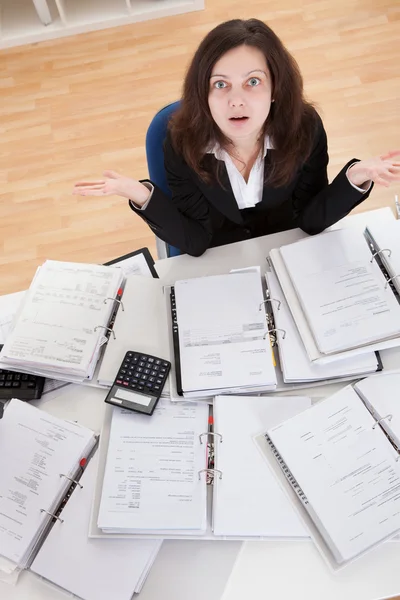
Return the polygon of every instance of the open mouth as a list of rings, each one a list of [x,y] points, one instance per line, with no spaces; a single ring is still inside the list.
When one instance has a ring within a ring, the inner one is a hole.
[[[248,120],[248,117],[246,116],[240,116],[238,117],[233,117],[229,118],[230,121],[237,122],[243,122]]]

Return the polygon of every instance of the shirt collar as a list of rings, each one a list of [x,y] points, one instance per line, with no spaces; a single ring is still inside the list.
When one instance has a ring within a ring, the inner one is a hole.
[[[213,154],[217,160],[225,160],[227,152],[216,142],[214,142],[207,148],[206,153],[209,154]],[[274,148],[271,140],[269,136],[265,135],[264,139],[263,154],[262,158],[264,159],[266,155],[268,150],[270,150]]]

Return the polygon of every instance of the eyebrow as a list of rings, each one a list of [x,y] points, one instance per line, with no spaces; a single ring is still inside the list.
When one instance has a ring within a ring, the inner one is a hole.
[[[260,69],[254,69],[245,74],[243,77],[246,77],[253,73],[258,72],[263,73],[266,77],[267,75],[267,74],[264,70]],[[217,77],[219,77],[229,79],[229,77],[228,75],[220,74],[214,74],[210,76],[210,78]]]

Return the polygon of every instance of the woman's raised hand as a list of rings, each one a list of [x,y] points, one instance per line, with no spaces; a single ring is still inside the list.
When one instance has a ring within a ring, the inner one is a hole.
[[[104,179],[97,181],[86,182],[86,181],[77,182],[74,186],[72,193],[76,195],[89,196],[102,196],[117,195],[131,200],[139,206],[143,206],[150,196],[150,192],[148,188],[141,183],[131,178],[123,176],[114,171],[108,170],[103,173]]]
[[[392,183],[400,182],[400,150],[394,150],[382,156],[360,161],[351,166],[348,172],[348,177],[353,184],[359,187],[368,182],[372,181],[387,188]]]

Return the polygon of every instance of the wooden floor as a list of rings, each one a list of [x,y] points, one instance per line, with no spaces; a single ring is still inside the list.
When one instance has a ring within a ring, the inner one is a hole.
[[[148,246],[155,256],[154,236],[144,223],[130,211],[125,200],[117,198],[83,198],[70,195],[75,180],[98,178],[106,167],[140,179],[147,176],[144,143],[147,126],[157,109],[179,97],[183,75],[189,59],[201,39],[214,26],[225,19],[257,17],[267,22],[285,42],[300,64],[308,96],[319,106],[328,133],[331,160],[329,169],[331,178],[350,157],[370,157],[399,146],[400,84],[400,6],[398,0],[258,0],[246,3],[241,0],[206,0],[207,7],[204,11],[1,51],[0,58],[0,294],[21,290],[28,286],[36,267],[47,258],[76,261],[102,262],[142,246]],[[376,189],[359,211],[392,204],[395,190]]]

